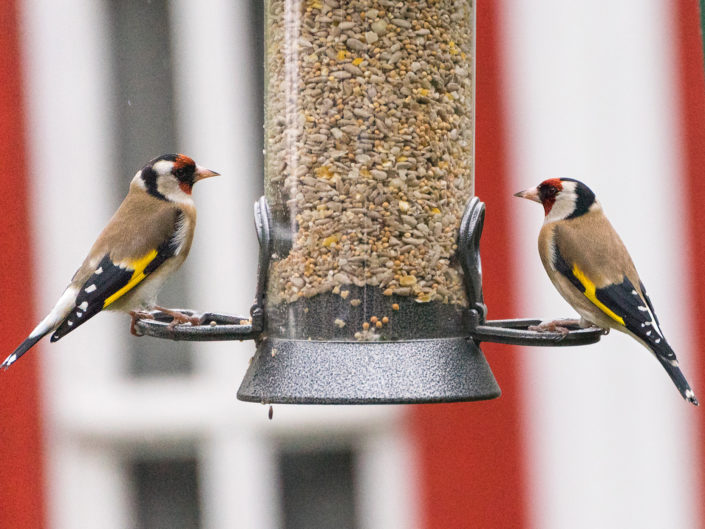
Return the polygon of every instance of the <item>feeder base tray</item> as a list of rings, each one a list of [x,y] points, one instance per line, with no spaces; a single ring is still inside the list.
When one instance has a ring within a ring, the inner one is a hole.
[[[472,339],[461,337],[423,340],[384,342],[342,342],[295,340],[276,338],[266,338],[260,344],[237,394],[239,400],[266,403],[319,404],[400,404],[450,402],[485,400],[500,397],[501,391],[481,351]]]

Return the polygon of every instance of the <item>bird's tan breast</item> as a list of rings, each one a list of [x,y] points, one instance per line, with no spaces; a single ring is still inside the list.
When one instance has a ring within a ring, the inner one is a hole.
[[[571,270],[576,266],[598,288],[621,283],[626,276],[635,285],[639,285],[639,278],[631,258],[622,241],[608,220],[600,211],[588,213],[577,218],[544,224],[539,237],[539,250],[543,264],[547,269],[554,268],[553,258],[557,251]]]
[[[179,252],[173,259],[173,264],[178,267],[188,254],[192,243],[196,220],[196,210],[192,204],[181,204],[160,200],[139,189],[132,188],[127,196],[101,233],[81,266],[73,278],[73,282],[81,284],[90,276],[100,260],[108,253],[113,263],[128,263],[148,255],[176,235],[179,244]]]

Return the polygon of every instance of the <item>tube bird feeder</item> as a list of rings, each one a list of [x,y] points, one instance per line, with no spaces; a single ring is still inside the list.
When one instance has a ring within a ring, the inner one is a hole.
[[[265,0],[265,195],[254,207],[260,249],[256,299],[249,319],[208,313],[201,316],[202,325],[169,327],[161,314],[137,324],[142,333],[174,339],[255,339],[258,348],[237,394],[241,400],[271,403],[410,403],[484,400],[498,397],[501,392],[478,345],[484,341],[537,345],[574,345],[599,341],[600,329],[576,329],[567,334],[527,331],[536,320],[487,321],[483,298],[479,246],[485,211],[484,205],[474,194],[475,50],[475,4],[473,0]]]

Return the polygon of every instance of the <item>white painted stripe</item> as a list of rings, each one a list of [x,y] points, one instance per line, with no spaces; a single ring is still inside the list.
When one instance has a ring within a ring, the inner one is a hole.
[[[681,358],[687,358],[687,307],[680,302],[684,295],[680,207],[678,193],[669,193],[678,168],[672,63],[673,52],[668,23],[671,17],[667,0],[626,0],[609,4],[559,0],[506,0],[503,18],[507,58],[505,78],[509,81],[509,130],[512,178],[518,191],[548,178],[566,176],[583,180],[592,187],[633,255],[667,335]],[[695,468],[685,415],[690,411],[661,367],[638,343],[619,333],[612,333],[596,345],[583,348],[527,350],[524,372],[531,487],[532,526],[551,529],[696,527]],[[573,313],[551,287],[537,256],[536,239],[542,220],[541,208],[518,200],[513,209],[523,289],[521,305],[526,316],[563,317]]]

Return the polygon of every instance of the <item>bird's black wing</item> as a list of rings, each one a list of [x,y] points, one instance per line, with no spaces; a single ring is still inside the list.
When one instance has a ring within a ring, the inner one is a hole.
[[[175,228],[170,236],[158,246],[142,256],[132,259],[114,262],[108,254],[104,255],[92,274],[81,286],[75,302],[75,307],[57,328],[50,338],[53,343],[70,332],[119,299],[135,287],[150,274],[179,251],[179,244],[176,227],[181,221],[182,214],[178,213],[175,217]]]
[[[641,283],[640,288],[642,295],[627,277],[623,277],[621,283],[615,283],[598,288],[593,278],[588,277],[586,273],[575,263],[569,264],[557,250],[554,256],[554,267],[565,277],[598,309],[618,325],[622,326],[651,347],[658,347],[665,342],[651,303]]]
[[[595,289],[595,298],[606,307],[621,318],[623,324],[631,333],[644,342],[658,355],[669,361],[676,361],[675,354],[666,341],[660,328],[659,323],[650,301],[641,283],[640,286],[641,294],[628,278],[624,278],[623,283],[610,285],[606,287]]]

